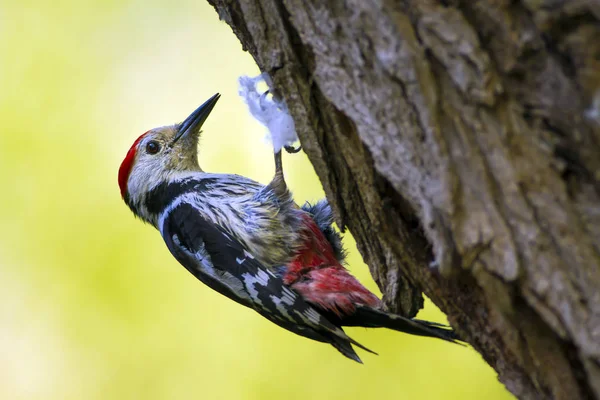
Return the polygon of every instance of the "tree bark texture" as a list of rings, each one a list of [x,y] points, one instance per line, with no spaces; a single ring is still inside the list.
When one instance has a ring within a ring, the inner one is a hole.
[[[599,0],[209,0],[259,65],[272,78],[277,95],[286,101],[302,144],[323,185],[340,227],[349,227],[390,309],[413,317],[422,305],[422,291],[447,314],[451,325],[484,357],[513,395],[523,399],[569,399],[600,398],[600,6]]]

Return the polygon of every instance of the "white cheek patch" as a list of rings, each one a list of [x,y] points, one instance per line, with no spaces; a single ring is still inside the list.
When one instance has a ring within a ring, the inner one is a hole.
[[[153,157],[143,154],[139,154],[133,166],[127,182],[127,186],[128,192],[131,202],[138,205],[138,211],[141,217],[146,220],[151,222],[154,217],[148,213],[144,205],[144,196],[155,186],[161,182],[166,181],[173,172],[167,169],[168,157]],[[142,143],[138,151],[143,151],[144,146]]]

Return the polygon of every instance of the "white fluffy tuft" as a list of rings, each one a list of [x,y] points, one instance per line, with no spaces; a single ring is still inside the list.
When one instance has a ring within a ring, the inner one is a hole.
[[[257,87],[261,81],[270,82],[269,77],[263,74],[253,77],[243,76],[239,78],[239,95],[244,99],[248,106],[250,112],[254,118],[267,127],[268,131],[267,137],[272,143],[275,152],[279,152],[284,146],[292,146],[298,139],[295,129],[294,122],[289,113],[285,103],[276,101],[272,96],[268,96],[267,93],[259,94]]]

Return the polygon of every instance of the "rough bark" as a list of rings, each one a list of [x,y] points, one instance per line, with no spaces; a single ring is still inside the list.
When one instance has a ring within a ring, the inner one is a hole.
[[[421,291],[446,313],[452,326],[485,358],[511,392],[521,399],[563,399],[600,398],[600,4],[595,0],[463,0],[209,0],[272,81],[291,111],[302,144],[317,173],[334,208],[339,226],[349,228],[390,309],[413,316],[422,305]]]

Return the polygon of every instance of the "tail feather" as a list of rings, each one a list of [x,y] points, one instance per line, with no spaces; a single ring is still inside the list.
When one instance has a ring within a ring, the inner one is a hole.
[[[415,319],[411,319],[398,315],[363,306],[358,306],[351,320],[343,321],[343,325],[371,327],[382,327],[391,329],[402,332],[420,336],[432,337],[459,344],[460,338],[450,327],[438,323]]]
[[[330,344],[345,356],[359,363],[363,363],[358,355],[351,345],[350,341],[338,337],[334,337]]]
[[[354,345],[358,347],[363,350],[375,355],[378,355],[378,353],[374,351],[371,350],[363,345],[348,337],[349,342]]]
[[[329,337],[329,343],[332,345],[345,356],[349,358],[362,364],[362,361],[355,351],[352,345],[356,346],[368,352],[377,355],[379,354],[364,346],[353,339],[349,337],[341,330],[340,334],[332,333]]]

